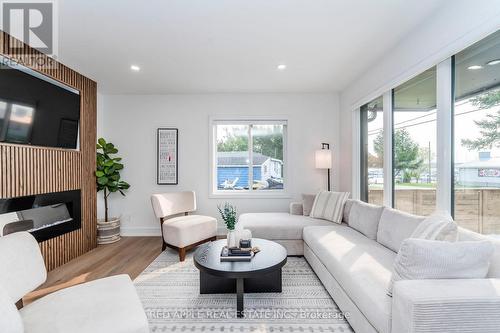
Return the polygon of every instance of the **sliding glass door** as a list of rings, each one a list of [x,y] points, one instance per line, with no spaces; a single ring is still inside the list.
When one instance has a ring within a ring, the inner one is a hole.
[[[383,94],[384,98],[377,98],[361,107],[361,154],[360,158],[361,174],[361,199],[373,203],[391,205],[398,209],[414,214],[429,215],[437,208],[450,211],[459,225],[470,230],[500,238],[500,30],[491,35]],[[383,153],[385,146],[391,153]]]
[[[461,226],[480,233],[500,235],[500,31],[457,54],[454,58],[454,70],[455,74],[454,89],[455,100],[453,120],[454,128],[454,162],[453,166],[454,180],[453,204],[455,219]]]
[[[421,215],[430,215],[436,208],[436,168],[437,164],[436,157],[436,134],[437,130],[436,119],[436,66],[407,81],[393,90],[393,129],[392,133],[393,143],[393,181],[394,187],[393,200],[395,208],[411,213]]]

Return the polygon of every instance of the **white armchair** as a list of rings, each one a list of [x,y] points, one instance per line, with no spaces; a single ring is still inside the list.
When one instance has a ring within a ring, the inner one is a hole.
[[[25,306],[18,310],[15,304],[26,294],[34,290],[46,280],[47,275],[43,259],[40,252],[38,244],[32,235],[26,232],[18,232],[0,238],[0,332],[19,333],[108,333],[149,333],[148,321],[131,279],[126,275],[119,275],[97,280],[60,290],[37,300]]]
[[[191,191],[186,191],[182,192],[175,192],[151,195],[151,200],[154,212],[156,216],[160,221],[163,240],[162,250],[165,250],[167,246],[178,251],[180,262],[185,260],[186,251],[195,247],[205,242],[215,240],[217,231],[217,221],[214,217],[199,215],[189,215],[189,213],[196,211],[196,199],[195,192]],[[174,216],[179,214],[184,214],[184,216]]]

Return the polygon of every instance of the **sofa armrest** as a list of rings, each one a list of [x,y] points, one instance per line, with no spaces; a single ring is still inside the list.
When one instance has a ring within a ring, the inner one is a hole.
[[[291,204],[290,202],[289,213],[292,215],[303,215],[303,204],[299,202],[292,202]]]
[[[500,328],[500,279],[444,279],[442,280],[408,280],[398,281],[394,284],[392,306],[392,332],[411,333],[452,332],[491,332]]]

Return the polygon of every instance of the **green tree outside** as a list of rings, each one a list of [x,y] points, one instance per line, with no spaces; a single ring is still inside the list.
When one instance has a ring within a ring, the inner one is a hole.
[[[480,129],[480,137],[475,139],[463,139],[461,144],[471,150],[479,150],[487,148],[491,149],[493,146],[500,147],[500,107],[497,111],[491,114],[487,114],[483,119],[473,121]],[[500,90],[496,90],[490,91],[477,96],[471,100],[471,104],[481,109],[488,109],[500,105]]]
[[[397,129],[394,134],[394,165],[395,175],[400,176],[403,183],[409,183],[412,177],[416,177],[423,164],[423,160],[421,156],[421,151],[418,143],[414,141],[409,133],[406,129]],[[380,131],[374,141],[374,149],[379,159],[383,159],[383,131]]]
[[[238,136],[230,135],[232,136],[228,136],[225,140],[219,140],[217,144],[218,151],[224,152],[239,151],[247,151],[248,149],[248,137],[246,136]]]
[[[253,135],[253,151],[257,152],[269,157],[283,161],[283,135],[281,131],[281,127],[275,128],[270,132],[263,135]],[[225,140],[219,140],[217,144],[218,150],[220,152],[243,151],[248,151],[248,137],[243,135],[237,136],[232,135],[225,138]]]

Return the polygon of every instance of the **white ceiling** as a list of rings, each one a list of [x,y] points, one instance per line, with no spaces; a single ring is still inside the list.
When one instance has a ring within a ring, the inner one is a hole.
[[[221,93],[226,92],[320,92],[339,91],[359,76],[410,32],[427,19],[447,0],[421,0],[417,1],[397,0],[159,0],[140,1],[136,0],[59,0],[59,59],[67,65],[96,80],[102,93],[113,94]],[[142,71],[136,73],[130,70],[130,64],[140,65]],[[287,70],[279,72],[275,67],[281,63],[287,64]]]

